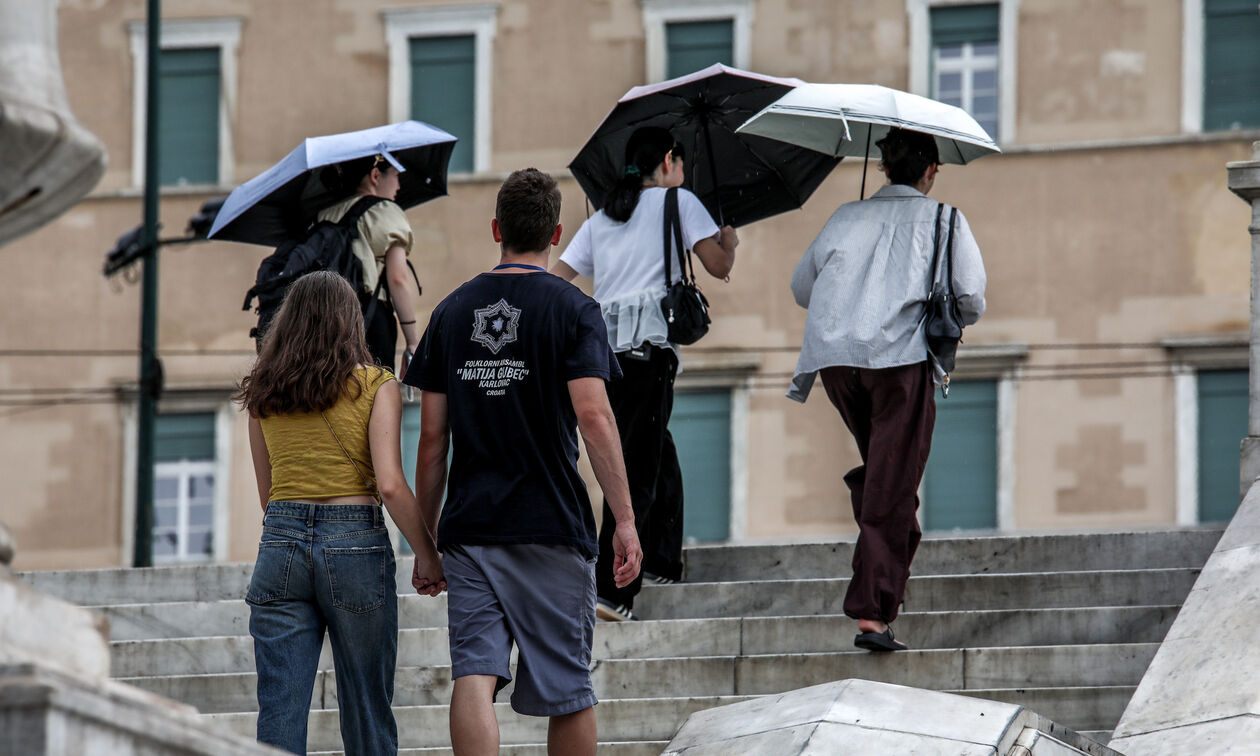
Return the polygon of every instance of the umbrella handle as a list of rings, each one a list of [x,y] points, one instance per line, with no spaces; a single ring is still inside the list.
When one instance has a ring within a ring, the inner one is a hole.
[[[716,172],[716,163],[715,163],[710,130],[710,124],[707,113],[702,113],[701,118],[704,128],[706,155],[709,163],[710,177],[713,184],[718,213],[718,223],[719,227],[725,226]]]
[[[872,130],[870,124],[867,124],[868,130],[863,166],[862,178],[860,192],[860,200],[864,199],[865,184],[867,171],[867,166],[869,158],[869,153]]]

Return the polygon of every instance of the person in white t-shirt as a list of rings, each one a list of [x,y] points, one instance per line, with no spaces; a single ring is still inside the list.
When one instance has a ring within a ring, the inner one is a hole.
[[[682,148],[665,128],[647,127],[636,130],[627,143],[623,176],[609,194],[604,207],[583,224],[550,271],[568,281],[580,274],[594,279],[593,298],[599,302],[611,345],[621,366],[623,379],[609,384],[608,392],[617,422],[643,555],[641,577],[620,589],[613,580],[612,543],[615,522],[605,501],[597,570],[597,617],[612,621],[634,618],[632,606],[644,578],[657,582],[678,582],[682,572],[683,487],[676,449],[668,428],[673,402],[673,385],[678,366],[678,347],[669,342],[660,303],[667,290],[664,261],[664,201],[668,188],[681,187],[684,177]],[[732,227],[719,228],[698,198],[687,189],[678,188],[679,213],[684,244],[695,252],[706,272],[723,279],[732,269],[738,236]],[[671,276],[675,282],[683,275],[679,265],[671,265]]]

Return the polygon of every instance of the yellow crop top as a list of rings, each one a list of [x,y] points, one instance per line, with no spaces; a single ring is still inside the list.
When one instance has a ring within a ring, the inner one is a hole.
[[[376,496],[375,475],[369,447],[368,426],[377,390],[386,383],[395,379],[391,373],[379,367],[361,367],[356,370],[364,389],[357,399],[342,397],[337,404],[323,413],[337,434],[336,439],[319,413],[306,413],[262,418],[260,422],[271,464],[271,485],[269,501],[280,501],[362,495]],[[347,457],[348,452],[358,466],[358,473]],[[365,488],[363,477],[372,485]],[[346,447],[344,453],[337,439]]]

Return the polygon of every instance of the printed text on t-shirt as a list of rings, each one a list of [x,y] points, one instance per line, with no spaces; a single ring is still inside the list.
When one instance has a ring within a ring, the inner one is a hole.
[[[478,388],[483,389],[486,396],[499,396],[504,394],[513,381],[521,381],[529,375],[529,369],[525,367],[523,361],[508,359],[499,360],[467,360],[462,367],[456,369],[456,375],[462,381],[477,381]]]

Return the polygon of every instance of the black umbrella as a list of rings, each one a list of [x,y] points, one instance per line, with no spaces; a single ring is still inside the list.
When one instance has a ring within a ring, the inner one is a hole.
[[[607,194],[623,174],[625,145],[634,131],[641,127],[654,126],[668,128],[685,150],[686,185],[721,223],[739,226],[800,207],[842,158],[764,137],[736,133],[739,125],[800,83],[800,80],[771,77],[716,64],[692,74],[656,84],[633,88],[620,99],[568,167],[596,209],[601,208]]]

